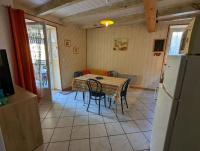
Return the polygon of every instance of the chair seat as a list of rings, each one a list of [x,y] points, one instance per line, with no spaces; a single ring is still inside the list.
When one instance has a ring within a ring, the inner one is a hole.
[[[105,95],[105,93],[103,92],[99,92],[91,91],[91,96],[96,97],[104,97]]]
[[[124,96],[126,96],[127,92],[125,91],[121,91],[121,97]]]

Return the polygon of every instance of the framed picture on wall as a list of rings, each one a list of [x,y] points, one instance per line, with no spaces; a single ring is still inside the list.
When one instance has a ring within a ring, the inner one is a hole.
[[[126,51],[128,48],[128,38],[116,38],[118,39],[114,39],[114,45],[113,50],[116,51]]]
[[[77,47],[73,47],[73,54],[79,54],[79,48]]]
[[[155,39],[154,41],[154,45],[153,52],[163,52],[165,48],[165,39]]]
[[[71,40],[69,40],[65,39],[64,42],[65,47],[70,47],[71,45]]]

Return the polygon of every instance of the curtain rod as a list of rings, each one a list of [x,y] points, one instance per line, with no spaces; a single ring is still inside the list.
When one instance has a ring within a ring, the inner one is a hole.
[[[40,17],[34,15],[27,12],[23,10],[25,14],[30,16],[38,18],[52,23],[55,24],[62,26],[64,26],[64,25],[50,20]],[[7,5],[1,4],[0,6],[5,7],[3,8],[13,7],[11,5]]]

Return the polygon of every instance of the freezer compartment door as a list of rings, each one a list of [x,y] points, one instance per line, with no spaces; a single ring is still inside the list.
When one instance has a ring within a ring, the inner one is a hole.
[[[168,129],[168,125],[170,117],[171,111],[173,105],[173,101],[171,97],[165,92],[163,88],[160,88],[158,94],[158,98],[156,106],[155,115],[153,125],[152,137],[151,146],[151,151],[163,151],[164,149],[165,142],[166,138],[167,131]]]
[[[182,83],[182,81],[184,74],[185,67],[186,61],[186,56],[180,55],[176,55],[178,56],[168,56],[167,59],[167,63],[165,67],[164,78],[163,84],[166,90],[170,96],[176,99],[180,97],[180,91]]]

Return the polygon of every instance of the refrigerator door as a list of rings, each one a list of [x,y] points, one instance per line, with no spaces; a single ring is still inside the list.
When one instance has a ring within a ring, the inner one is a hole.
[[[171,143],[170,148],[168,151],[200,151],[200,144],[199,140],[200,136],[200,116],[199,118],[200,112],[200,56],[188,56],[188,59],[187,66],[183,83],[182,92],[181,94],[179,106],[176,118],[172,135]]]
[[[155,115],[153,124],[152,139],[150,146],[151,151],[163,151],[164,149],[165,142],[166,140],[169,123],[172,109],[172,105],[173,107],[175,100],[174,102],[173,98],[168,95],[162,87],[160,87],[158,94],[158,98],[156,106]]]
[[[166,90],[166,91],[172,98],[177,99],[180,97],[180,91],[182,84],[182,80],[184,75],[186,60],[186,56],[182,55],[177,55],[175,56],[167,56],[167,66],[166,64],[164,75],[164,79],[163,84]]]

